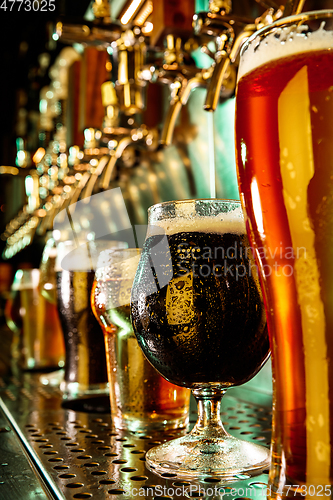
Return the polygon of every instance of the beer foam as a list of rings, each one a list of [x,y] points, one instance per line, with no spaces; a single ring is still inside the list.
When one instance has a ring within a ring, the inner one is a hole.
[[[256,37],[249,42],[241,57],[241,62],[238,73],[238,80],[253,70],[270,62],[300,53],[330,49],[333,45],[333,32],[324,30],[325,22],[323,22],[318,30],[313,32],[307,32],[308,27],[304,24],[298,26],[294,25],[277,28],[275,31],[267,35],[258,43],[258,38]]]
[[[96,278],[101,281],[106,281],[115,277],[119,279],[133,279],[140,259],[142,249],[135,248],[121,249],[114,248],[106,250],[100,253],[97,261]]]
[[[159,234],[157,227],[162,229],[166,235],[172,235],[177,233],[186,232],[218,233],[223,234],[227,233],[240,234],[246,233],[246,228],[241,207],[231,213],[221,213],[217,215],[201,216],[184,217],[170,218],[154,222],[152,226],[148,226],[148,232],[147,236],[151,236]]]

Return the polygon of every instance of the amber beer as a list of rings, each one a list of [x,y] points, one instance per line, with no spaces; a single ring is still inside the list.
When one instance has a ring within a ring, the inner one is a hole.
[[[322,28],[307,35],[305,26],[289,28],[267,34],[258,44],[258,38],[250,43],[241,59],[236,104],[236,137],[238,173],[241,196],[247,213],[249,230],[262,273],[272,351],[273,372],[275,383],[275,410],[274,415],[271,481],[274,494],[278,491],[284,496],[302,495],[307,498],[328,495],[333,479],[333,295],[332,291],[333,267],[331,254],[333,223],[333,58],[333,33]]]
[[[115,250],[107,256],[108,266],[97,269],[91,297],[92,309],[104,332],[109,382],[112,421],[117,428],[126,429],[133,431],[154,430],[162,430],[185,427],[188,421],[188,415],[190,391],[185,388],[177,387],[161,377],[143,355],[133,331],[131,320],[131,308],[130,304],[131,290],[135,273],[140,257],[139,249]]]
[[[50,303],[40,294],[39,283],[40,274],[38,269],[25,269],[16,271],[15,279],[11,291],[11,296],[6,306],[6,317],[8,326],[16,333],[12,348],[12,353],[21,368],[27,370],[47,370],[63,366],[64,358],[64,348],[63,337],[60,324],[55,305]]]

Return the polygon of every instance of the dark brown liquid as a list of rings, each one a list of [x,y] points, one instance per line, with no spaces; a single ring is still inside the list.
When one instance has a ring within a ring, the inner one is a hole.
[[[230,386],[246,382],[259,370],[269,353],[269,345],[266,328],[266,322],[261,292],[250,261],[246,256],[247,239],[244,235],[191,232],[168,236],[171,258],[166,255],[153,255],[158,237],[151,237],[146,241],[133,287],[132,320],[139,343],[148,359],[161,374],[173,383],[189,387],[197,383],[215,382],[226,386]],[[160,269],[156,272],[156,276],[173,271],[173,276],[169,283],[155,293],[147,294],[149,277],[152,272],[151,261],[161,263]]]
[[[65,370],[65,381],[70,382],[77,382],[85,384],[98,384],[107,382],[106,357],[103,334],[101,328],[93,314],[90,304],[90,296],[94,278],[94,271],[80,272],[61,271],[57,273],[58,310],[62,327],[64,333],[66,357]]]

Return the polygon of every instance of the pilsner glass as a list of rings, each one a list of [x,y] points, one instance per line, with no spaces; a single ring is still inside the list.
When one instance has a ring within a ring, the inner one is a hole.
[[[94,277],[94,263],[91,258],[90,242],[77,247],[73,242],[68,240],[57,244],[56,277],[58,310],[64,336],[65,348],[65,367],[64,380],[61,384],[64,399],[71,402],[79,400],[85,410],[98,404],[96,397],[106,395],[108,391],[104,343],[102,331],[91,310],[90,303],[90,295]]]
[[[264,447],[237,439],[226,432],[220,419],[220,401],[227,388],[246,382],[256,374],[269,356],[269,346],[264,308],[258,278],[248,243],[241,206],[238,201],[213,200],[187,200],[163,203],[150,208],[147,236],[132,289],[132,320],[138,341],[149,361],[167,380],[177,385],[190,388],[198,403],[198,421],[190,434],[149,450],[146,456],[147,465],[156,473],[176,472],[178,477],[193,479],[211,476],[227,481],[237,480],[239,474],[257,475],[269,464],[269,451]]]
[[[246,43],[241,55],[236,103],[236,139],[238,172],[241,197],[247,215],[249,234],[255,248],[263,286],[271,342],[274,388],[272,451],[272,464],[270,474],[270,490],[273,497],[305,497],[330,496],[333,477],[333,335],[333,270],[331,254],[333,207],[333,11],[316,11],[282,19],[261,30]]]
[[[188,422],[190,390],[169,383],[154,369],[144,356],[135,337],[131,324],[130,311],[131,288],[140,256],[140,249],[134,248],[121,250],[109,250],[102,252],[98,263],[91,298],[93,311],[103,330],[105,342],[109,383],[112,421],[116,428],[134,431],[178,429],[185,428]]]

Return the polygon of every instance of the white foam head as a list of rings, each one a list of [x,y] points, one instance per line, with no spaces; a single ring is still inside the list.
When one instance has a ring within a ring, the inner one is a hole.
[[[241,56],[241,61],[238,72],[238,80],[250,72],[259,67],[273,61],[300,53],[323,50],[333,47],[333,32],[325,29],[325,22],[323,22],[317,31],[307,32],[308,27],[304,24],[298,26],[294,25],[282,27],[277,27],[272,33],[268,34],[260,40],[259,35],[250,40],[247,45]]]
[[[139,262],[142,249],[136,248],[119,249],[115,248],[106,250],[100,253],[97,261],[96,278],[101,281],[106,281],[110,279],[122,279],[133,280]]]
[[[171,235],[182,232],[196,232],[219,233],[223,234],[225,233],[244,234],[246,230],[242,209],[240,203],[232,211],[226,212],[220,212],[216,214],[204,215],[198,215],[195,210],[195,202],[176,205],[175,208],[176,212],[175,217],[166,218],[161,220],[155,220],[148,226],[147,237],[159,234]]]

